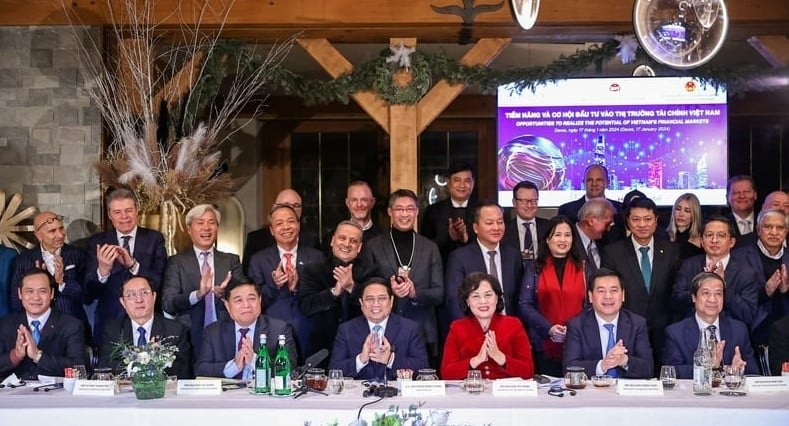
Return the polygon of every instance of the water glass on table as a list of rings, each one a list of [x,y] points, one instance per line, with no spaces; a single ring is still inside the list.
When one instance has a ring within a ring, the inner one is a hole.
[[[329,372],[328,385],[330,392],[334,394],[338,394],[342,392],[344,386],[344,382],[343,371],[339,369],[331,369]]]
[[[482,378],[481,371],[477,370],[469,370],[464,385],[467,392],[471,394],[479,394],[483,392],[484,388],[484,382]]]
[[[729,391],[720,393],[729,396],[743,396],[745,393],[738,391],[744,380],[743,376],[744,374],[744,370],[741,366],[725,365],[723,369],[723,382]]]
[[[674,389],[677,380],[676,371],[675,367],[671,365],[665,365],[661,367],[660,374],[660,378],[664,390],[669,390]]]

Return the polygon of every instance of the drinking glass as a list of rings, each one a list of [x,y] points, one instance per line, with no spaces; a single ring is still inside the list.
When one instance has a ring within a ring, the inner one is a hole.
[[[676,370],[674,366],[670,365],[662,365],[660,372],[660,378],[664,390],[670,390],[675,388],[676,382]]]
[[[418,372],[418,376],[417,374],[416,380],[427,381],[434,380],[438,380],[438,377],[435,369],[427,368],[423,368],[425,369],[419,369]]]
[[[738,366],[730,365],[725,365],[723,369],[723,381],[729,392],[721,392],[722,394],[730,396],[740,396],[745,394],[737,390],[741,385],[743,381],[743,368]]]
[[[83,380],[88,379],[86,367],[85,365],[76,365],[72,366],[74,378],[79,380]]]
[[[483,392],[484,388],[484,383],[482,378],[481,371],[477,370],[469,370],[465,382],[465,388],[468,393],[473,394],[479,394]]]
[[[344,382],[343,371],[339,369],[333,369],[329,371],[329,389],[332,393],[337,394],[341,393],[343,389]]]
[[[91,376],[91,380],[114,380],[114,376],[111,368],[96,368],[93,375]]]

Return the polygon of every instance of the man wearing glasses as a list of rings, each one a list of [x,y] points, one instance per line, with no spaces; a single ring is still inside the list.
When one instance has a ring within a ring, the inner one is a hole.
[[[90,336],[87,317],[83,304],[85,300],[85,288],[83,284],[84,272],[84,255],[82,251],[75,247],[65,243],[66,234],[63,221],[63,216],[48,211],[37,214],[34,219],[34,235],[40,243],[31,249],[23,251],[16,259],[15,271],[12,283],[13,288],[17,288],[24,273],[34,268],[46,270],[53,276],[57,284],[53,305],[57,311],[74,317],[81,320],[86,330],[86,342]],[[12,312],[19,312],[23,310],[21,300],[12,293],[11,302]]]
[[[175,345],[178,349],[173,365],[165,371],[170,375],[175,375],[180,379],[187,379],[193,377],[191,370],[191,348],[186,327],[178,322],[167,319],[162,314],[154,314],[154,305],[157,294],[153,290],[148,279],[141,276],[131,278],[124,283],[121,290],[120,302],[126,313],[126,317],[110,320],[104,327],[98,367],[103,368],[112,368],[121,373],[123,361],[122,354],[114,352],[114,345],[121,343],[128,343],[142,346],[154,340],[160,342],[164,340]]]
[[[530,181],[520,181],[513,189],[513,204],[516,213],[515,217],[505,222],[505,231],[504,242],[518,249],[521,253],[524,265],[528,262],[533,261],[537,258],[539,242],[544,239],[549,229],[549,220],[537,216],[539,191],[536,185]]]
[[[730,255],[730,251],[734,247],[735,241],[733,225],[725,217],[716,215],[708,218],[704,225],[702,235],[702,244],[705,254],[692,257],[685,260],[679,269],[672,294],[672,303],[682,318],[691,315],[694,311],[694,305],[691,297],[692,279],[701,272],[712,272],[718,274],[726,283],[724,306],[726,313],[752,327],[756,316],[759,290],[764,286],[758,282],[758,274],[745,262]]]
[[[349,213],[349,220],[359,225],[363,231],[363,235],[362,242],[366,244],[373,238],[383,233],[382,228],[374,223],[372,216],[372,211],[375,205],[375,198],[368,183],[364,181],[353,181],[348,185],[345,202],[347,208]],[[334,232],[332,230],[325,235],[323,242],[323,250],[327,255],[331,254],[330,242]]]
[[[420,325],[399,315],[391,313],[394,302],[394,293],[385,278],[372,278],[362,285],[360,301],[363,315],[345,323],[341,324],[334,342],[329,368],[342,370],[345,376],[351,376],[361,380],[372,380],[383,382],[385,376],[388,380],[396,380],[396,371],[400,369],[410,369],[414,371],[428,367],[427,355]]]

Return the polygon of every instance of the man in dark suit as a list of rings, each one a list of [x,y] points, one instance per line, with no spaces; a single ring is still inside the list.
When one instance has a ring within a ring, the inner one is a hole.
[[[351,376],[357,379],[383,382],[385,377],[390,380],[396,379],[396,370],[401,369],[410,369],[414,371],[428,367],[427,355],[420,325],[406,318],[391,313],[394,302],[394,294],[384,278],[373,278],[362,285],[361,297],[360,301],[363,315],[340,325],[334,344],[329,365],[330,369],[341,369],[346,376]]]
[[[455,249],[464,245],[474,240],[473,227],[473,213],[476,206],[476,201],[472,196],[475,184],[475,178],[473,169],[468,163],[456,162],[448,169],[445,176],[450,197],[427,207],[421,222],[420,234],[435,242],[439,249],[444,267],[446,267],[449,254]]]
[[[167,374],[176,376],[180,379],[188,379],[193,377],[192,370],[191,348],[187,328],[180,323],[166,318],[162,315],[154,312],[155,300],[157,296],[147,278],[141,276],[130,278],[122,287],[122,294],[120,302],[127,313],[126,317],[110,320],[105,326],[99,356],[98,367],[114,368],[118,373],[122,371],[123,361],[121,354],[113,352],[116,344],[135,344],[141,347],[152,340],[163,341],[173,344],[179,349],[171,367],[166,370]]]
[[[194,207],[186,215],[187,230],[193,245],[190,249],[185,250],[170,258],[167,265],[162,293],[164,311],[174,316],[189,328],[193,348],[200,348],[204,328],[215,321],[228,318],[225,306],[220,300],[226,287],[231,280],[240,281],[247,281],[242,272],[241,264],[237,255],[219,251],[214,248],[221,219],[221,213],[211,205],[203,204]]]
[[[486,272],[499,278],[502,286],[505,304],[505,313],[512,315],[517,315],[518,309],[518,302],[523,274],[523,266],[520,253],[517,249],[505,244],[500,244],[504,235],[504,227],[503,212],[500,206],[493,202],[482,202],[476,207],[473,225],[477,240],[457,249],[451,253],[446,267],[445,288],[444,318],[447,326],[454,320],[464,316],[459,300],[458,289],[467,275],[472,272]]]
[[[275,241],[271,233],[269,225],[265,225],[259,229],[251,232],[247,234],[246,241],[243,251],[242,260],[243,270],[245,274],[248,272],[249,264],[252,256],[256,253],[264,249],[275,245]],[[278,193],[272,208],[283,206],[291,207],[296,213],[299,220],[301,219],[303,206],[301,197],[295,190],[287,188]],[[316,234],[307,230],[300,230],[298,238],[300,246],[320,249],[320,244]]]
[[[759,291],[764,285],[758,281],[758,274],[745,262],[732,256],[730,252],[735,243],[733,226],[724,216],[709,216],[704,225],[702,235],[702,244],[705,254],[692,257],[683,261],[678,271],[676,280],[672,294],[672,303],[681,319],[693,313],[692,289],[691,280],[700,272],[715,272],[725,279],[726,285],[725,303],[722,308],[733,318],[742,321],[750,328],[755,325]]]
[[[688,317],[677,323],[673,324],[666,329],[666,338],[663,361],[667,365],[674,365],[679,379],[693,379],[693,356],[699,344],[701,330],[705,330],[705,336],[715,342],[713,353],[713,369],[721,368],[723,364],[745,366],[745,374],[759,374],[759,369],[750,342],[746,325],[722,313],[724,306],[724,295],[728,290],[721,276],[711,272],[701,272],[692,278],[692,299],[695,306],[695,315]]]
[[[14,273],[14,265],[17,254],[16,250],[0,245],[0,319],[10,312],[11,306],[11,299],[15,296],[12,292],[12,277]]]
[[[631,232],[631,237],[606,245],[602,250],[602,266],[615,271],[622,279],[623,289],[627,295],[623,307],[636,314],[646,318],[656,367],[662,365],[659,358],[662,353],[665,327],[672,322],[671,295],[677,269],[679,265],[679,249],[669,241],[655,236],[657,225],[657,207],[650,198],[636,198],[630,204],[625,214],[626,225]]]
[[[121,285],[130,277],[140,275],[145,276],[150,280],[154,290],[158,293],[162,287],[162,278],[167,260],[167,255],[164,244],[164,239],[161,233],[137,225],[138,215],[138,206],[134,193],[126,189],[116,189],[109,194],[106,199],[108,215],[114,229],[94,235],[89,240],[86,259],[84,284],[87,291],[85,305],[98,300],[95,313],[93,339],[94,346],[100,346],[103,326],[107,320],[124,316],[125,312],[119,302]]]
[[[578,214],[582,206],[588,201],[595,198],[605,198],[605,191],[609,184],[609,175],[605,166],[598,164],[594,164],[587,166],[584,172],[585,195],[577,200],[566,203],[560,206],[556,215],[564,215],[573,220],[581,220]],[[615,213],[610,226],[598,240],[597,243],[601,247],[607,244],[618,240],[624,238],[624,225],[621,221],[621,218],[616,213],[621,207],[621,203],[615,200],[608,199],[615,209]]]
[[[56,310],[79,319],[88,331],[88,319],[84,308],[85,294],[83,283],[84,275],[84,255],[82,251],[70,245],[65,243],[65,229],[63,223],[63,217],[52,212],[41,212],[34,219],[34,233],[40,244],[20,253],[16,260],[15,272],[11,288],[18,288],[22,274],[33,268],[45,269],[53,276],[58,285],[53,305]],[[21,300],[15,295],[12,299],[12,311],[18,312],[22,310]],[[90,342],[90,332],[85,335],[86,341]]]
[[[513,189],[513,203],[516,213],[515,217],[506,221],[505,226],[505,234],[503,242],[514,247],[520,251],[525,267],[527,262],[532,262],[537,259],[539,242],[545,238],[550,228],[549,220],[537,217],[539,192],[537,186],[529,181],[520,181]]]
[[[609,229],[616,214],[613,204],[608,200],[604,198],[595,198],[585,202],[578,212],[578,219],[576,224],[576,228],[579,238],[579,245],[582,250],[582,258],[596,269],[600,267],[602,262],[599,241],[607,230]]]
[[[588,376],[607,374],[617,377],[646,379],[653,377],[653,357],[648,337],[646,320],[640,316],[622,308],[625,297],[625,291],[622,286],[620,277],[613,271],[602,268],[594,273],[588,295],[593,309],[584,311],[569,321],[567,327],[567,334],[564,346],[563,363],[565,369],[570,366],[582,366]]]
[[[332,256],[324,261],[305,265],[300,284],[302,288],[298,296],[301,311],[312,321],[313,328],[310,340],[315,350],[325,349],[331,350],[339,324],[361,315],[359,286],[370,278],[380,275],[377,266],[364,257],[359,255],[362,248],[362,229],[358,224],[347,219],[336,226],[331,242]]]
[[[375,237],[383,233],[383,229],[375,223],[372,218],[372,213],[376,200],[368,183],[364,181],[353,181],[348,185],[345,202],[347,208],[350,216],[349,220],[353,221],[361,226],[363,231],[363,243],[365,244]],[[323,243],[323,250],[327,255],[331,254],[330,240],[334,233],[333,229],[324,236]]]
[[[293,326],[300,355],[305,358],[314,352],[311,341],[312,324],[308,317],[299,309],[297,295],[301,291],[300,276],[306,264],[326,261],[323,255],[319,250],[301,245],[298,237],[300,226],[297,214],[292,208],[283,205],[274,207],[269,216],[270,231],[276,241],[275,245],[264,249],[253,255],[249,267],[249,277],[260,287],[267,316],[285,321]]]
[[[259,335],[266,335],[266,345],[272,360],[275,358],[278,345],[278,335],[284,335],[290,361],[292,366],[296,366],[297,350],[293,335],[293,328],[283,321],[261,314],[262,299],[258,286],[253,283],[234,281],[227,286],[224,304],[229,317],[208,326],[205,331],[205,337],[195,365],[195,372],[197,376],[232,378],[248,380],[255,367],[252,363],[260,343]]]
[[[418,213],[418,203],[416,194],[412,190],[400,189],[391,194],[387,211],[390,217],[392,227],[389,231],[375,238],[366,244],[363,254],[374,264],[378,266],[383,277],[388,277],[390,285],[396,297],[394,308],[395,313],[418,323],[422,326],[428,354],[431,358],[431,365],[438,367],[439,342],[435,308],[444,301],[443,267],[438,249],[435,243],[414,231],[414,227]]]
[[[8,315],[0,320],[0,378],[4,378],[13,373],[23,380],[38,380],[38,375],[62,376],[64,368],[85,363],[84,326],[79,320],[52,309],[50,305],[55,293],[57,285],[53,276],[43,269],[34,268],[22,275],[18,292],[24,311]]]
[[[769,336],[769,364],[772,375],[782,375],[783,370],[782,368],[783,364],[789,362],[789,315],[785,315],[782,319],[776,321],[772,324]]]
[[[753,232],[755,228],[755,202],[757,198],[757,194],[754,181],[752,177],[747,175],[737,175],[730,178],[727,183],[726,193],[730,211],[726,216],[733,226],[734,233],[731,235],[737,240]]]
[[[758,291],[758,303],[756,315],[751,328],[751,341],[755,348],[767,343],[770,328],[773,322],[789,314],[789,251],[784,246],[787,234],[787,217],[782,210],[770,209],[760,211],[757,221],[757,240],[740,248],[733,250],[731,256],[739,262],[746,264],[755,272],[757,282],[762,284]]]

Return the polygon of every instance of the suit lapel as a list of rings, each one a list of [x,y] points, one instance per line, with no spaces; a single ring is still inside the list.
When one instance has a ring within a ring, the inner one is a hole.
[[[235,324],[231,319],[230,321],[221,322],[220,329],[222,343],[222,347],[229,352],[226,355],[226,359],[230,359],[235,357],[236,351],[236,345]]]
[[[584,315],[588,315],[587,321],[585,321],[584,332],[585,338],[591,339],[589,346],[592,350],[592,354],[585,354],[593,357],[601,356],[603,349],[601,345],[601,336],[596,317],[595,316],[594,311],[587,311]]]
[[[39,345],[43,344],[49,341],[54,338],[57,333],[56,328],[59,326],[61,318],[59,313],[54,310],[51,310],[50,316],[47,320],[46,324],[42,327],[40,331],[41,335]],[[27,318],[23,314],[23,320],[26,324]]]

